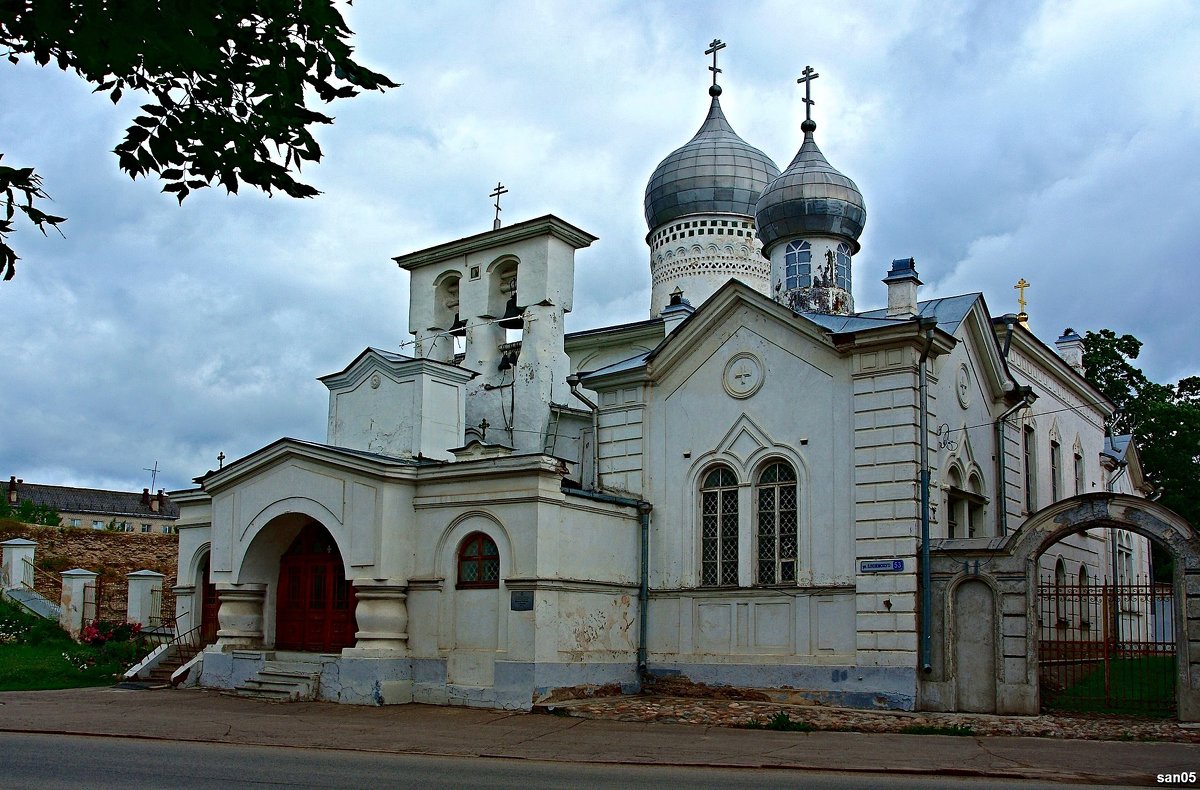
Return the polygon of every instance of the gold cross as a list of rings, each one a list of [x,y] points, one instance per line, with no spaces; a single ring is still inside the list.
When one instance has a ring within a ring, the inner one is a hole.
[[[1025,289],[1031,286],[1023,277],[1014,285],[1014,289],[1019,290],[1019,296],[1018,301],[1020,310],[1023,314],[1027,303],[1025,299]]]

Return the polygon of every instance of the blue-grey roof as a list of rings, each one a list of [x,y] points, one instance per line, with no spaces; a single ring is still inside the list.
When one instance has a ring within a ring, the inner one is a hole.
[[[977,292],[923,301],[918,303],[918,316],[936,316],[938,328],[953,335],[972,307],[983,296]],[[886,318],[886,308],[856,314],[850,318],[895,320]],[[858,331],[851,329],[844,329],[836,331]],[[838,316],[829,316],[829,318],[838,318]]]
[[[758,234],[764,245],[764,254],[769,254],[769,248],[778,241],[815,234],[832,235],[847,239],[858,252],[857,240],[862,232],[866,218],[865,202],[856,184],[829,164],[815,142],[811,128],[806,123],[804,142],[793,160],[784,172],[765,187],[757,202],[754,212]]]
[[[780,173],[778,166],[763,152],[747,143],[736,134],[723,114],[717,97],[713,96],[708,116],[696,134],[689,142],[666,157],[653,172],[646,189],[644,206],[647,225],[650,230],[683,216],[700,213],[729,213],[746,217],[753,217],[755,204],[764,187]]]
[[[651,352],[644,352],[639,354],[595,370],[586,372],[581,377],[585,379],[592,376],[596,376],[612,374],[636,369],[644,365]]]

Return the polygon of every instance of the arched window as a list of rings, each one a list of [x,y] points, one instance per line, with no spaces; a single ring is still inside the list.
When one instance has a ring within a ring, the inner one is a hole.
[[[967,514],[966,502],[963,496],[962,477],[957,467],[951,467],[947,475],[947,481],[948,485],[946,507],[947,527],[946,536],[951,539],[966,537],[963,529],[965,525]]]
[[[493,540],[484,533],[476,532],[467,536],[460,546],[458,554],[458,568],[457,589],[499,588],[500,562],[496,545]]]
[[[842,243],[838,245],[836,253],[835,278],[837,287],[846,290],[850,290],[851,270],[851,251],[849,245]]]
[[[762,469],[755,487],[757,507],[757,552],[758,560],[757,579],[759,584],[794,583],[796,578],[798,555],[798,512],[797,479],[794,469],[786,462],[774,462]]]
[[[701,583],[706,586],[736,586],[738,582],[738,493],[736,475],[727,467],[718,465],[704,474],[701,484]]]
[[[784,289],[788,290],[809,287],[811,283],[811,247],[808,241],[790,242],[786,249],[785,256]]]

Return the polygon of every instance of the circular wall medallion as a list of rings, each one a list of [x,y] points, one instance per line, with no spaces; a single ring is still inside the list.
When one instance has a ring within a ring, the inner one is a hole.
[[[381,381],[381,375],[377,372],[371,375],[369,382],[372,389],[376,389],[380,387]]]
[[[735,398],[748,398],[757,392],[762,386],[765,376],[765,368],[757,356],[748,352],[742,352],[733,356],[725,366],[723,378],[723,385],[728,394]]]
[[[961,406],[965,409],[970,405],[971,399],[971,376],[970,371],[965,363],[960,365],[956,375],[956,380],[955,385],[957,398]]]

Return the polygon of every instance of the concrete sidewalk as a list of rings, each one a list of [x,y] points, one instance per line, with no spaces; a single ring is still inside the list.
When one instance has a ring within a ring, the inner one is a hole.
[[[1015,737],[961,737],[829,732],[793,733],[680,724],[609,721],[462,708],[406,705],[375,708],[319,703],[278,704],[225,696],[208,690],[144,691],[105,688],[55,691],[0,693],[0,731],[55,733],[435,755],[482,756],[553,761],[736,767],[783,767],[800,769],[978,776],[1154,786],[1157,774],[1197,771],[1200,766],[1200,746],[1192,744],[1062,740]]]

